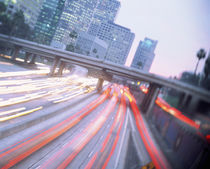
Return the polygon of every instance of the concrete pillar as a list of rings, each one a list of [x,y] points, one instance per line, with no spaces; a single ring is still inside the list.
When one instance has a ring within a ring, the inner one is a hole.
[[[160,88],[160,86],[156,84],[151,83],[149,87],[148,93],[146,94],[145,95],[141,104],[141,108],[143,112],[149,114],[153,107],[155,103],[155,101],[158,95]]]
[[[29,58],[31,54],[32,53],[26,52],[25,55],[24,62],[27,63]]]
[[[96,88],[99,92],[102,90],[104,79],[100,78],[99,77]]]
[[[61,61],[59,66],[58,75],[62,76],[64,68],[65,68],[66,63],[63,61]]]
[[[13,52],[11,60],[12,58],[12,60],[16,60],[16,56],[17,57],[20,50],[20,47],[18,46],[16,47],[15,48]]]
[[[50,74],[50,76],[53,76],[55,74],[55,70],[59,62],[60,58],[61,57],[56,56],[51,67]]]
[[[187,112],[190,114],[196,113],[197,111],[200,100],[199,98],[195,96],[191,96],[189,100],[188,101],[187,107],[184,109],[186,109],[186,113]]]
[[[185,100],[186,94],[187,93],[182,92],[181,94],[180,92],[178,104],[178,109],[181,110],[183,106],[183,101]]]
[[[148,108],[146,112],[147,117],[150,117],[148,116],[152,115],[153,108],[155,104],[155,102],[159,93],[160,88],[158,87],[154,89],[154,92],[152,96],[151,94],[151,100],[148,104]]]
[[[29,64],[35,64],[35,62],[37,55],[35,54],[33,54],[31,60]]]

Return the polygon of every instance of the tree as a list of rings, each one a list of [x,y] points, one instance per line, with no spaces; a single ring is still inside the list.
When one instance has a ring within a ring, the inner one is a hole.
[[[93,53],[97,54],[95,53],[97,53],[97,49],[94,48],[93,51]]]
[[[206,54],[206,53],[204,49],[200,49],[197,53],[197,55],[196,55],[198,59],[198,61],[195,68],[194,74],[196,75],[197,68],[200,60],[205,58]]]
[[[6,5],[2,2],[0,2],[0,33],[4,33],[3,34],[9,35],[12,29],[12,21],[10,17],[6,14]]]
[[[86,55],[89,56],[90,52],[88,51],[86,51]]]
[[[6,5],[5,7],[4,3],[0,3],[0,12],[1,10],[0,15],[0,33],[6,34],[7,35],[14,36],[25,39],[30,39],[30,37],[32,34],[32,32],[28,24],[25,23],[25,19],[24,16],[23,11],[19,10],[20,11],[15,12],[13,16],[8,16],[5,11],[6,11]]]
[[[5,11],[6,13],[6,5],[2,2],[0,2],[0,14],[4,13]]]
[[[25,20],[24,15],[22,10],[18,10],[20,11],[15,12],[12,19],[12,27],[13,27],[11,32],[10,35],[15,36],[22,38],[26,38],[30,30],[30,28],[26,23],[25,25]]]
[[[69,51],[74,52],[75,50],[75,48],[73,44],[70,44],[66,46],[66,50]]]
[[[143,65],[141,61],[140,61],[136,64],[138,65],[140,69],[142,69],[142,65]]]
[[[73,39],[77,39],[78,35],[76,31],[74,30],[68,35]]]

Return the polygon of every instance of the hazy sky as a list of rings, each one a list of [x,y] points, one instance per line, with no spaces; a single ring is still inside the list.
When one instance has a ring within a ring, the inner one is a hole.
[[[210,0],[121,0],[121,7],[117,16],[116,23],[131,29],[131,31],[135,33],[135,38],[129,55],[127,60],[126,65],[130,65],[131,62],[139,42],[146,37],[159,41],[158,42],[155,52],[156,55],[151,68],[149,72],[165,76],[173,76],[178,75],[185,70],[194,71],[195,66],[197,61],[196,54],[199,49],[202,48],[209,52],[210,50]],[[199,63],[198,73],[203,68],[204,60]]]

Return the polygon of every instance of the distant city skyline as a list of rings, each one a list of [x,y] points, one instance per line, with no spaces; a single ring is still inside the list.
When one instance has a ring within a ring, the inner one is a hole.
[[[194,71],[195,66],[197,61],[196,54],[200,48],[204,48],[208,55],[210,48],[210,4],[210,0],[169,0],[130,0],[120,0],[121,6],[116,19],[116,23],[129,28],[136,34],[134,42],[126,62],[127,66],[131,64],[133,58],[139,41],[147,37],[158,40],[158,45],[155,52],[155,58],[150,71],[152,73],[158,74],[166,77],[179,75],[182,71]],[[202,71],[204,60],[201,60],[199,65],[198,72]]]

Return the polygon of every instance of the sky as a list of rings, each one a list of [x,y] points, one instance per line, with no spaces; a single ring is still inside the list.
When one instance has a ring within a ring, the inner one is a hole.
[[[135,34],[135,38],[125,65],[129,66],[131,63],[140,40],[144,40],[145,36],[154,40],[159,40],[155,51],[155,57],[150,70],[151,73],[158,74],[166,77],[173,76],[179,76],[182,71],[194,71],[197,61],[196,53],[200,48],[204,48],[207,52],[210,52],[210,0],[120,0],[121,6],[116,19],[116,23],[130,29]],[[197,72],[201,72],[204,64],[204,60],[201,60]]]

